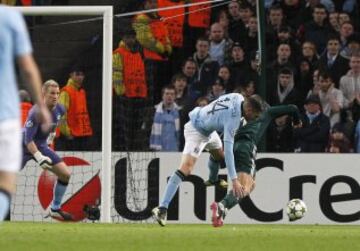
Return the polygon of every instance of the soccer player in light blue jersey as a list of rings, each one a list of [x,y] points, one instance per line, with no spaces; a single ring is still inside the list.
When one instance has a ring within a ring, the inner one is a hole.
[[[235,197],[239,197],[243,195],[244,191],[238,179],[236,169],[235,171],[233,148],[235,131],[239,128],[242,121],[242,109],[252,105],[247,99],[246,102],[241,94],[231,93],[220,97],[204,107],[197,107],[189,113],[190,121],[184,127],[185,144],[181,161],[180,168],[176,170],[169,180],[166,189],[159,206],[152,210],[153,216],[161,226],[166,226],[167,209],[180,184],[192,171],[196,162],[202,151],[206,148],[216,161],[225,158],[226,166],[228,170],[228,174],[232,182],[233,193]],[[224,134],[224,151],[221,140],[217,132]]]
[[[22,74],[25,78],[26,83],[30,85],[33,100],[38,106],[36,118],[42,123],[42,129],[45,131],[49,129],[51,120],[50,113],[42,101],[41,94],[41,77],[37,66],[32,55],[32,48],[28,33],[22,15],[13,9],[0,4],[0,222],[5,218],[9,210],[11,195],[15,189],[16,174],[20,168],[21,156],[21,135],[20,108],[14,65],[17,63]]]

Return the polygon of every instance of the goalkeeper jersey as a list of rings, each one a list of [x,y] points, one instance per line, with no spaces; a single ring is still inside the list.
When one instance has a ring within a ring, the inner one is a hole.
[[[51,112],[52,118],[52,123],[50,132],[44,133],[41,129],[41,124],[37,122],[36,115],[36,110],[38,106],[34,105],[30,111],[24,126],[23,129],[23,142],[25,146],[33,140],[37,147],[45,147],[50,144],[55,136],[55,131],[58,124],[61,119],[65,113],[65,108],[61,104],[57,104]]]

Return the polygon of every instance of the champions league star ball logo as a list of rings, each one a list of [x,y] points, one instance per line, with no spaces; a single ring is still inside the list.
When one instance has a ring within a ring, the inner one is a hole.
[[[80,221],[86,218],[87,216],[84,211],[84,206],[95,206],[99,204],[101,193],[101,184],[100,180],[99,173],[98,173],[75,191],[71,191],[71,197],[66,200],[62,203],[61,209],[69,213],[73,216],[73,221]],[[39,200],[41,205],[44,210],[48,209],[53,198],[53,188],[57,178],[56,176],[48,171],[43,171],[39,179],[38,184],[38,194]],[[62,158],[68,167],[72,166],[74,168],[83,168],[91,164],[81,158],[73,157],[64,157]],[[75,177],[71,177],[70,182],[71,185],[71,180]]]

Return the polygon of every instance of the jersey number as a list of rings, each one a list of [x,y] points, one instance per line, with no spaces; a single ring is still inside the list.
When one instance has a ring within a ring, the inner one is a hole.
[[[227,98],[223,100],[220,100],[216,101],[212,107],[211,111],[208,111],[208,114],[213,114],[218,111],[225,110],[229,108],[228,106],[222,103],[223,102],[229,101],[229,99]]]

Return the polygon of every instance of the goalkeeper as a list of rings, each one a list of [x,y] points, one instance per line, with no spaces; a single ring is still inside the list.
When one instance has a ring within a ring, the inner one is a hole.
[[[42,125],[37,122],[36,115],[37,105],[33,106],[29,113],[23,129],[23,153],[22,168],[30,159],[34,159],[43,170],[48,170],[54,173],[58,178],[53,190],[54,196],[50,207],[49,214],[52,218],[68,221],[72,220],[72,216],[68,213],[61,210],[61,202],[66,190],[70,177],[70,172],[66,164],[62,160],[49,146],[55,137],[55,129],[65,113],[65,108],[58,103],[60,91],[58,83],[53,80],[47,80],[42,87],[42,92],[45,104],[51,113],[53,121],[50,132],[44,133],[41,129]]]
[[[240,202],[245,197],[251,193],[255,186],[255,162],[257,151],[257,145],[261,139],[267,128],[272,120],[277,117],[288,114],[292,116],[293,118],[294,127],[301,127],[301,122],[299,119],[299,109],[294,105],[281,105],[268,108],[268,109],[260,114],[252,112],[251,108],[244,109],[244,116],[247,120],[246,124],[239,128],[235,135],[234,152],[235,167],[243,192],[239,198],[235,198],[231,190],[222,201],[218,203],[214,202],[211,204],[212,214],[212,223],[214,227],[221,227],[228,210],[232,208]],[[217,179],[217,175],[219,170],[219,163],[213,161],[212,165],[209,165],[210,172],[209,179],[205,184],[214,184]]]

